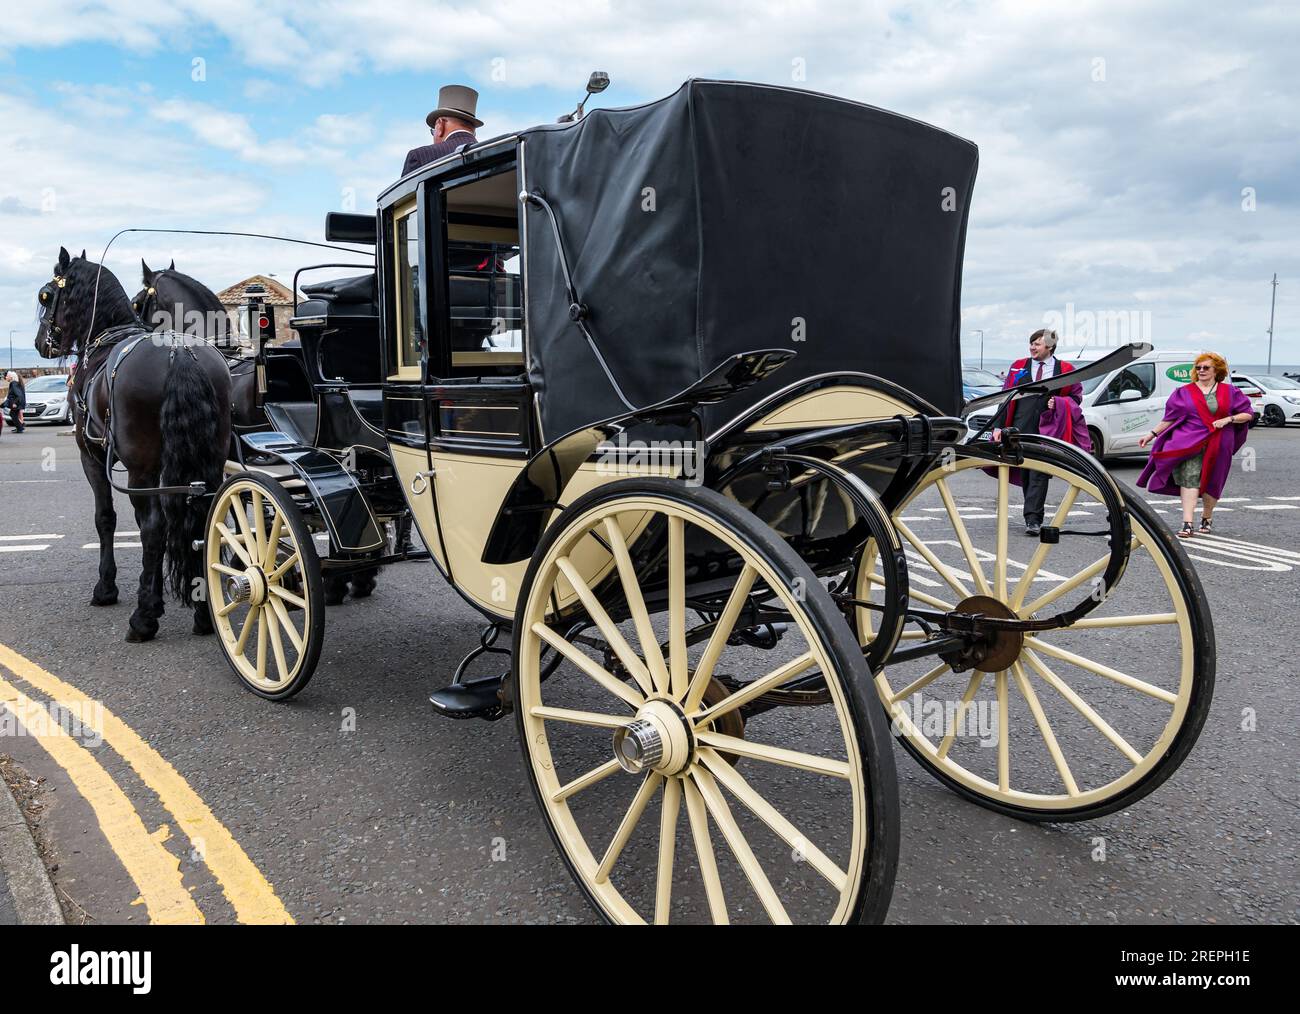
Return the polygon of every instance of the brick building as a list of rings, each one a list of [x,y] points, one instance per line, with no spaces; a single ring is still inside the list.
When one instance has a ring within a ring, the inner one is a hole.
[[[268,276],[257,274],[228,287],[217,294],[220,301],[236,322],[241,320],[240,309],[253,294],[248,292],[250,287],[262,286],[263,291],[256,296],[272,308],[275,325],[274,345],[295,336],[288,323],[295,310],[296,303],[290,290]],[[241,330],[244,324],[237,323]]]

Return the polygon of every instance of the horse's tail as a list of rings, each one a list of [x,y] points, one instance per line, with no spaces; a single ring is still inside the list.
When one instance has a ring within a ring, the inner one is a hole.
[[[189,348],[179,347],[174,350],[160,413],[161,449],[161,485],[185,486],[196,481],[203,482],[209,492],[214,492],[221,481],[227,446],[219,442],[222,420],[218,395],[210,379]],[[169,494],[162,497],[162,507],[166,524],[165,554],[168,586],[175,597],[192,605],[193,579],[200,574],[198,555],[192,548],[192,541],[200,534],[203,517],[202,499],[191,502],[187,494]]]

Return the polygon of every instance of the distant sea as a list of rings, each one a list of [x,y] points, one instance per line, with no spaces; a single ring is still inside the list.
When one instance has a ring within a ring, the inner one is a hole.
[[[1264,363],[1240,363],[1229,360],[1230,368],[1247,374],[1258,373],[1262,374],[1270,372]],[[986,357],[984,361],[984,369],[997,374],[1002,372],[1009,368],[1013,361],[1008,359],[994,359]],[[1275,361],[1271,368],[1271,373],[1278,375],[1285,373],[1300,373],[1300,365],[1293,363],[1289,364]],[[976,357],[963,359],[963,366],[979,368],[979,361]]]

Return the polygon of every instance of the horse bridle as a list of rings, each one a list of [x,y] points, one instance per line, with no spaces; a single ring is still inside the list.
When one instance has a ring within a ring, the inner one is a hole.
[[[151,303],[155,301],[157,290],[155,286],[151,284],[145,289],[145,298],[142,300],[132,300],[132,309],[141,320],[147,322],[148,318],[145,315],[145,310]]]
[[[69,355],[74,350],[64,347],[64,331],[60,311],[62,299],[67,283],[67,276],[55,275],[52,280],[39,290],[38,297],[42,321],[47,319],[46,330],[49,339],[47,347],[52,352],[62,355]],[[56,337],[58,341],[57,347],[55,343]]]

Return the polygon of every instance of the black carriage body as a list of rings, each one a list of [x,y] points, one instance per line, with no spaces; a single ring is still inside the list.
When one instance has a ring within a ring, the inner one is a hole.
[[[622,388],[636,407],[656,403],[693,384],[730,355],[755,349],[790,348],[798,357],[773,377],[705,413],[710,431],[792,382],[826,373],[860,370],[909,388],[946,413],[960,407],[960,283],[967,219],[978,159],[975,145],[934,127],[863,104],[793,89],[733,82],[691,81],[666,99],[630,109],[595,110],[576,124],[538,127],[521,133],[525,188],[543,194],[555,211],[579,299],[590,309],[590,328]],[[548,440],[624,408],[573,323],[554,238],[542,214],[530,209],[526,252],[528,374],[537,399],[542,433]]]

